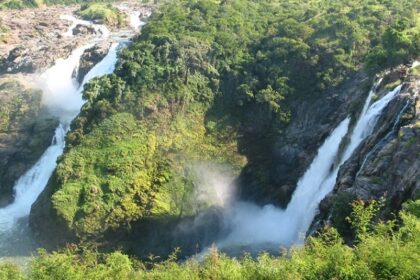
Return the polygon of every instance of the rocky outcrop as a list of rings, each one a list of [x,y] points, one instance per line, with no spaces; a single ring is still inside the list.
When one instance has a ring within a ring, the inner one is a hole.
[[[72,31],[72,34],[77,36],[78,35],[96,35],[97,33],[97,31],[91,26],[90,26],[79,24],[78,23]]]
[[[262,204],[273,203],[282,206],[287,205],[299,179],[313,160],[319,147],[332,130],[349,114],[357,114],[360,109],[367,94],[371,81],[364,72],[360,71],[340,86],[336,88],[317,96],[308,96],[308,98],[299,98],[290,104],[291,112],[291,121],[287,126],[280,128],[281,133],[273,138],[270,144],[264,144],[264,135],[259,134],[247,139],[254,139],[254,142],[243,143],[241,146],[254,147],[252,151],[245,151],[249,162],[239,178],[242,198],[256,201]]]
[[[0,207],[12,201],[13,187],[16,180],[35,163],[44,151],[50,144],[58,121],[42,110],[41,103],[41,92],[38,90],[27,89],[19,81],[2,78],[0,81],[0,179]]]
[[[2,24],[7,31],[6,36],[0,40],[0,74],[27,73],[41,72],[45,70],[49,67],[59,58],[66,57],[77,47],[96,35],[91,32],[83,30],[79,30],[83,36],[68,37],[63,35],[70,26],[71,22],[60,18],[60,14],[71,14],[77,9],[77,5],[69,7],[46,7],[42,9],[32,9],[0,11],[0,17],[2,20]],[[78,29],[83,29],[86,27],[81,27]]]
[[[420,162],[420,128],[419,124],[420,114],[420,104],[418,98],[420,87],[420,75],[410,74],[406,67],[402,67],[387,74],[379,88],[377,95],[379,99],[383,93],[388,91],[403,81],[402,88],[399,95],[391,101],[378,121],[373,133],[363,141],[359,147],[340,169],[334,190],[320,203],[320,213],[316,218],[312,228],[315,229],[326,224],[331,223],[342,231],[344,235],[350,230],[344,219],[352,211],[349,203],[355,199],[361,199],[365,201],[385,197],[386,201],[385,206],[381,213],[382,217],[386,218],[390,213],[400,210],[402,203],[409,199],[418,199],[420,195],[420,182],[419,178]]]
[[[99,62],[106,56],[111,45],[111,41],[101,41],[103,42],[97,44],[91,48],[87,49],[82,56],[80,60],[80,62],[76,75],[76,77],[79,83],[82,83],[84,76]]]

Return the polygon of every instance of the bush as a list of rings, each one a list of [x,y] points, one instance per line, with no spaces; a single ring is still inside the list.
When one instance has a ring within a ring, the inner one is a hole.
[[[15,264],[9,263],[0,263],[0,280],[23,280],[24,278],[19,269]]]
[[[353,237],[353,232],[351,226],[349,222],[346,218],[351,214],[352,210],[352,203],[357,199],[352,193],[341,192],[334,198],[334,202],[331,208],[331,218],[333,226],[337,229],[340,234],[345,237]]]
[[[253,280],[260,279],[288,279],[292,280],[299,279],[312,280],[325,279],[339,279],[370,280],[379,279],[410,280],[417,279],[420,274],[420,268],[418,264],[420,260],[420,219],[409,212],[402,212],[400,216],[402,223],[399,229],[394,231],[396,221],[381,222],[369,228],[365,226],[371,222],[368,217],[374,217],[377,207],[380,203],[373,202],[366,204],[357,201],[353,204],[355,211],[350,215],[357,232],[363,233],[363,237],[353,248],[344,244],[340,236],[334,228],[327,229],[317,238],[310,237],[303,247],[292,248],[281,256],[276,257],[263,253],[254,259],[247,255],[237,258],[230,258],[213,248],[201,263],[194,259],[178,262],[175,254],[165,261],[158,263],[136,261],[119,252],[104,254],[89,250],[75,249],[48,254],[44,251],[40,251],[40,255],[31,264],[29,272],[29,279],[115,279],[123,280],[136,279],[245,279]],[[4,265],[0,267],[0,276],[5,275],[11,279],[24,279],[14,266]],[[417,208],[418,200],[405,205],[408,209]]]
[[[92,20],[99,21],[105,24],[113,26],[121,26],[125,24],[125,20],[123,15],[117,8],[113,8],[111,4],[97,3],[91,3],[89,4],[83,4],[78,14],[83,18],[87,20]]]

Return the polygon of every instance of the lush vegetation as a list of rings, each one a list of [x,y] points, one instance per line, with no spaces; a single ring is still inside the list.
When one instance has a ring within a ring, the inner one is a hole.
[[[44,4],[44,1],[42,0],[5,0],[0,2],[0,10],[5,9],[22,9],[28,7],[38,7]]]
[[[118,9],[113,7],[111,4],[99,3],[91,3],[87,4],[83,4],[78,14],[83,18],[87,20],[92,20],[99,21],[108,25],[116,26],[120,26],[125,24],[124,16]]]
[[[27,275],[23,275],[18,268],[10,264],[0,264],[0,279],[108,279],[263,279],[364,279],[417,279],[420,274],[420,268],[418,264],[420,260],[420,200],[405,204],[405,211],[400,213],[400,219],[377,223],[376,213],[381,204],[377,202],[367,204],[357,200],[353,205],[353,213],[347,218],[355,231],[357,239],[354,246],[350,247],[344,244],[340,236],[334,228],[326,228],[319,237],[310,237],[304,247],[287,250],[283,250],[283,256],[275,257],[264,253],[255,259],[246,254],[243,258],[231,258],[214,250],[201,262],[193,259],[181,263],[176,261],[176,252],[166,261],[160,263],[150,262],[140,262],[125,255],[120,252],[102,254],[89,250],[83,250],[73,247],[60,252],[49,254],[42,250],[39,255],[31,264]]]
[[[378,69],[405,61],[419,53],[419,31],[416,19],[419,14],[419,1],[326,1],[220,1],[200,0],[196,1],[176,1],[163,7],[152,16],[140,35],[128,49],[122,50],[115,73],[92,81],[85,88],[84,97],[87,101],[68,136],[66,150],[48,187],[49,198],[41,204],[52,203],[52,212],[47,214],[59,218],[67,228],[80,238],[101,236],[110,229],[129,228],[131,223],[147,217],[163,215],[181,216],[195,214],[185,210],[196,186],[188,165],[197,160],[233,165],[239,170],[245,163],[240,153],[251,159],[254,150],[268,149],[290,117],[287,105],[291,99],[316,97],[326,89],[336,86],[364,64],[371,69]],[[395,58],[388,61],[377,59],[377,51],[381,47]],[[394,39],[390,34],[403,38],[404,44],[388,43]],[[98,5],[87,6],[85,12]]]
[[[27,89],[17,81],[5,78],[7,79],[0,79],[0,100],[2,105],[0,108],[0,133],[15,132],[34,120],[39,112],[42,94],[39,90]]]

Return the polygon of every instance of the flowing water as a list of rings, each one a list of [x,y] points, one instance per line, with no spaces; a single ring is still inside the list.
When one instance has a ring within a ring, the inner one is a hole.
[[[138,31],[144,24],[145,26],[145,22],[141,21],[140,18],[140,12],[134,12],[129,14],[129,18],[130,26],[134,28],[134,29]]]
[[[317,211],[319,203],[334,187],[340,166],[348,159],[363,140],[371,134],[379,117],[384,109],[399,92],[402,86],[399,86],[371,105],[372,97],[376,84],[372,89],[367,98],[361,113],[350,135],[350,140],[340,157],[341,143],[344,137],[348,133],[350,120],[349,118],[344,119],[331,133],[320,147],[315,158],[305,173],[299,180],[295,191],[286,209],[282,209],[269,205],[262,207],[249,203],[239,202],[235,204],[228,210],[232,231],[225,239],[216,244],[220,248],[229,251],[239,247],[249,249],[253,247],[260,249],[277,250],[282,246],[286,247],[296,244],[301,244]]]
[[[104,38],[109,36],[110,32],[106,26],[98,24],[95,24],[89,21],[78,19],[71,15],[61,15],[60,18],[61,19],[73,22],[72,23],[72,24],[68,29],[66,33],[64,33],[64,36],[71,37],[73,37],[73,33],[74,27],[75,29],[77,25],[81,25],[91,27]]]
[[[0,259],[11,258],[18,263],[23,261],[34,252],[38,245],[32,238],[28,226],[28,217],[32,205],[45,187],[56,166],[56,160],[62,154],[65,144],[65,136],[71,121],[78,113],[84,102],[81,94],[85,83],[96,77],[114,72],[119,43],[113,43],[106,56],[87,73],[81,85],[75,81],[73,73],[77,68],[83,52],[94,45],[98,38],[94,38],[91,42],[79,48],[75,49],[67,59],[60,59],[40,77],[40,86],[43,90],[43,103],[54,114],[60,118],[60,123],[56,130],[51,144],[34,166],[25,173],[16,183],[14,189],[15,193],[13,203],[0,209]],[[101,39],[106,32],[101,26],[89,24],[101,31]],[[76,20],[74,25],[79,24],[81,20]]]

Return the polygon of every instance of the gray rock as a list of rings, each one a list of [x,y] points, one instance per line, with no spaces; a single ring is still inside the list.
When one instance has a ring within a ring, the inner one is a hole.
[[[360,71],[340,86],[311,99],[294,101],[289,107],[291,107],[291,121],[286,127],[280,128],[283,132],[275,138],[273,146],[263,143],[264,136],[260,134],[255,135],[255,143],[245,143],[249,147],[262,147],[262,150],[250,151],[245,151],[249,163],[244,169],[239,179],[240,190],[242,198],[264,203],[272,203],[282,206],[286,206],[300,178],[313,160],[319,147],[332,130],[349,114],[355,115],[360,111],[367,94],[371,81],[364,72]]]
[[[338,222],[328,219],[334,214],[332,206],[336,200],[345,193],[366,201],[373,199],[377,200],[382,197],[386,198],[386,207],[381,211],[380,216],[385,217],[400,210],[403,202],[409,199],[418,199],[420,195],[420,180],[419,176],[420,164],[420,128],[418,124],[420,118],[418,94],[420,89],[419,84],[420,76],[407,75],[408,70],[402,71],[400,67],[393,71],[389,72],[382,83],[387,83],[402,79],[404,83],[400,94],[389,104],[380,118],[373,132],[341,167],[338,176],[333,192],[321,202],[320,213],[314,220],[313,230],[326,224]],[[379,87],[379,91],[384,91],[383,87]],[[401,118],[397,123],[399,114]]]
[[[88,49],[84,52],[80,60],[80,63],[77,71],[75,74],[76,78],[79,83],[82,83],[84,76],[99,62],[106,56],[111,45],[111,41],[103,41]]]
[[[93,27],[85,25],[79,24],[77,25],[76,25],[72,32],[74,36],[81,35],[96,35],[97,32]]]

